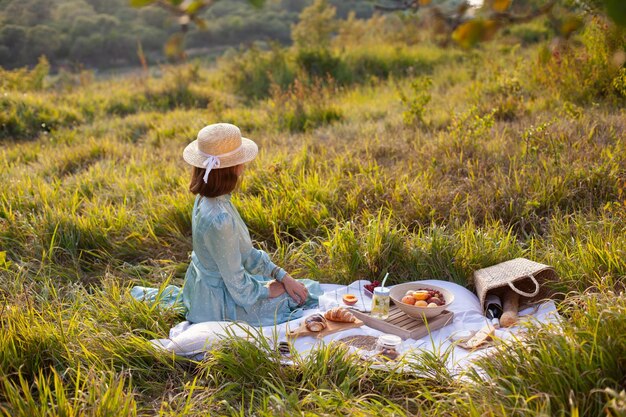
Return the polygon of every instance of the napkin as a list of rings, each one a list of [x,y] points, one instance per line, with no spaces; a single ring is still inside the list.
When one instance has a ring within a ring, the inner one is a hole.
[[[370,284],[371,282],[367,280],[358,280],[347,286],[343,286],[333,291],[324,293],[319,299],[319,305],[321,310],[326,310],[338,306],[348,307],[363,312],[370,312],[372,303],[371,295],[366,294],[366,290],[364,286]],[[342,297],[346,294],[354,294],[358,299],[357,303],[352,306],[348,306],[342,302]]]

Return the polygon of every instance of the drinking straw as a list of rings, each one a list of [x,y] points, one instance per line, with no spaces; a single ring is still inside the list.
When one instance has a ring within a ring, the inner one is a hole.
[[[383,279],[382,284],[381,282],[381,287],[384,287],[385,285],[385,283],[389,275],[389,273],[388,271]]]

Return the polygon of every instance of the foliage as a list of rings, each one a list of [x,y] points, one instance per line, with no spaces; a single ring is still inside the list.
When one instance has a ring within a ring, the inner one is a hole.
[[[256,47],[224,56],[220,61],[223,76],[223,82],[234,93],[250,100],[260,99],[269,97],[272,83],[284,90],[291,85],[299,73],[310,79],[330,80],[340,86],[358,84],[365,84],[396,76],[416,75],[430,73],[434,67],[447,61],[459,59],[460,55],[454,51],[444,55],[441,49],[430,46],[417,50],[404,45],[377,45],[374,50],[370,45],[359,45],[341,52],[334,50],[304,50],[282,49],[275,45],[268,51],[263,51]]]
[[[581,0],[583,4],[592,10],[598,13],[603,13],[616,23],[618,26],[626,27],[626,4],[617,0]]]
[[[291,64],[289,55],[275,44],[269,52],[264,52],[254,47],[232,56],[223,58],[220,63],[224,74],[228,74],[225,81],[233,92],[248,99],[256,99],[268,97],[273,84],[285,88],[291,84],[295,78],[295,70]]]
[[[291,132],[303,132],[312,130],[319,126],[331,124],[342,119],[342,111],[332,104],[334,88],[324,88],[323,84],[319,78],[309,83],[297,80],[285,92],[275,85],[269,105],[274,122],[279,130],[285,130]]]
[[[516,402],[521,399],[526,408],[540,408],[553,415],[566,410],[573,414],[588,415],[602,415],[607,403],[607,397],[599,392],[607,385],[618,385],[626,370],[625,364],[618,359],[617,352],[626,348],[626,338],[613,336],[624,331],[622,317],[626,306],[624,296],[610,291],[605,294],[589,293],[571,297],[563,306],[562,313],[570,322],[561,333],[550,327],[541,328],[526,344],[514,344],[502,349],[497,357],[482,361],[483,367],[489,375],[498,375],[493,381],[493,390],[487,395],[502,399],[510,407],[517,406]],[[476,374],[476,384],[482,383],[482,378]],[[572,382],[578,387],[575,391],[571,391]],[[528,365],[519,367],[520,362]],[[516,373],[516,378],[508,377]],[[537,394],[537,400],[531,400]],[[571,344],[576,339],[579,343]]]
[[[626,68],[621,68],[618,73],[615,77],[612,82],[612,86],[615,92],[622,96],[622,97],[626,98]]]
[[[218,68],[192,64],[159,68],[159,72],[104,79],[92,76],[65,82],[51,76],[39,82],[44,69],[3,72],[0,180],[5,186],[0,196],[0,414],[9,416],[52,415],[475,415],[620,415],[624,409],[626,238],[626,166],[622,68],[611,69],[613,31],[589,28],[572,34],[567,46],[579,65],[558,63],[554,54],[542,62],[542,42],[513,47],[507,35],[468,53],[436,47],[426,41],[402,43],[396,38],[403,28],[382,28],[371,37],[341,46],[332,42],[326,55],[310,61],[339,60],[330,77],[310,78],[295,49],[257,49],[223,58]],[[451,350],[416,355],[409,372],[382,372],[354,359],[343,347],[331,344],[314,349],[308,358],[294,353],[293,365],[282,365],[271,338],[228,339],[212,347],[200,363],[157,351],[149,340],[167,337],[169,329],[182,319],[177,311],[134,301],[127,291],[134,284],[154,286],[181,285],[189,262],[192,196],[188,191],[189,170],[181,164],[180,153],[203,125],[216,121],[233,122],[260,145],[258,160],[250,164],[233,199],[256,242],[293,275],[346,285],[355,279],[379,279],[389,271],[391,284],[425,278],[445,279],[473,289],[473,270],[522,255],[556,267],[560,280],[548,284],[563,295],[556,303],[562,319],[558,325],[529,327],[524,341],[491,354],[479,371],[453,375],[445,366]],[[405,124],[402,113],[424,93],[416,113],[428,123]],[[36,21],[49,12],[13,5],[17,18]],[[557,69],[566,68],[579,85],[580,99],[564,87],[568,74]],[[115,11],[115,4],[95,3],[99,13]],[[429,79],[429,87],[411,92],[414,81]],[[376,22],[402,22],[395,17],[376,18]],[[398,99],[398,91],[406,92],[407,102]]]
[[[502,120],[513,120],[526,114],[526,104],[531,97],[524,88],[518,76],[500,73],[489,83],[484,92],[480,107],[486,112],[493,112],[494,118]]]
[[[144,6],[138,8],[132,7],[130,0],[7,0],[0,2],[0,67],[11,68],[36,65],[40,56],[45,55],[54,69],[60,68],[78,73],[85,67],[103,69],[117,67],[139,66],[138,50],[142,49],[149,65],[165,62],[164,47],[168,40],[180,27],[179,14],[170,14],[171,9],[160,7],[155,3],[167,3],[159,1],[143,1]],[[286,44],[290,43],[291,25],[297,21],[299,12],[308,4],[308,0],[280,0],[268,2],[261,8],[251,6],[247,0],[219,1],[206,8],[197,8],[198,2],[178,2],[195,15],[188,25],[183,45],[189,57],[199,55],[212,57],[223,52],[225,48],[258,41],[272,40]],[[361,18],[371,15],[371,5],[333,0],[342,17],[352,9],[356,10]]]
[[[406,2],[399,0],[392,0],[387,4],[381,4],[377,7],[384,11],[405,11],[420,12],[421,17],[435,32],[444,33],[447,42],[450,38],[463,48],[468,49],[482,42],[493,39],[497,32],[501,29],[517,23],[526,23],[544,15],[551,13],[557,1],[548,1],[537,4],[533,1],[514,2],[510,0],[485,0],[477,7],[466,1],[458,2],[440,2],[429,0],[422,0],[411,2]],[[525,6],[531,6],[530,10],[518,11],[529,7],[519,7],[520,2]]]
[[[23,94],[14,91],[5,93],[0,98],[0,139],[5,138],[11,138],[18,139],[32,137],[41,132],[46,133],[53,129],[71,126],[80,122],[83,116],[68,105],[60,107],[47,102],[39,97]]]
[[[403,120],[407,125],[426,124],[424,117],[425,113],[425,108],[430,101],[431,97],[429,90],[432,84],[431,79],[426,77],[419,78],[411,82],[411,86],[410,95],[405,94],[402,90],[399,91],[400,98],[403,104],[407,108],[403,113]]]
[[[31,392],[31,382],[24,378],[22,374],[18,372],[18,381],[14,382],[9,379],[4,379],[4,389],[7,395],[8,403],[8,408],[0,407],[0,411],[7,416],[13,415],[30,416],[46,416],[57,415],[77,417],[88,413],[98,415],[113,415],[136,416],[136,403],[132,394],[126,392],[132,390],[132,386],[124,375],[118,376],[113,373],[103,373],[99,376],[97,371],[90,372],[86,375],[78,374],[69,381],[52,368],[49,375],[41,371],[34,379],[32,383],[35,393]]]
[[[305,49],[296,51],[295,61],[296,66],[304,72],[308,76],[314,78],[324,78],[330,76],[336,79],[342,80],[346,71],[345,64],[340,57],[334,54],[327,49]]]
[[[450,38],[463,48],[468,49],[476,46],[482,42],[490,40],[503,28],[507,31],[510,25],[529,22],[546,15],[554,25],[557,35],[567,39],[576,31],[585,25],[585,17],[590,12],[595,16],[599,16],[611,20],[618,27],[626,28],[626,3],[619,0],[553,0],[544,2],[532,0],[514,2],[510,0],[485,0],[480,7],[472,7],[470,2],[453,3],[424,0],[409,2],[398,0],[390,0],[391,4],[379,4],[378,8],[384,11],[406,11],[421,12],[424,8],[428,13],[421,13],[421,19],[426,20],[428,25],[437,32],[444,33],[447,42]]]
[[[330,6],[327,0],[315,0],[312,4],[303,10],[299,17],[299,21],[292,29],[292,37],[295,47],[301,49],[326,49],[330,46],[331,36],[336,30],[337,24],[335,18],[336,9]]]
[[[160,6],[177,18],[181,28],[180,32],[172,34],[164,46],[164,51],[167,57],[180,60],[185,58],[184,45],[184,37],[187,33],[189,24],[192,22],[201,29],[206,29],[208,23],[201,16],[201,12],[209,6],[217,2],[218,0],[207,1],[205,0],[191,0],[187,1],[173,0],[129,0],[131,6],[139,8],[154,5]],[[264,0],[248,0],[248,3],[255,7],[260,7],[264,4]]]
[[[544,41],[550,39],[552,33],[546,24],[546,21],[538,19],[532,22],[518,25],[503,29],[502,34],[505,35],[510,35],[521,42],[522,44],[527,45]]]
[[[536,80],[549,88],[556,88],[566,99],[576,102],[591,101],[603,97],[621,97],[619,90],[619,78],[626,54],[626,29],[617,27],[598,17],[585,27],[580,39],[583,45],[583,49],[567,43],[558,43],[552,50],[545,46],[540,56],[540,66],[532,73]]]
[[[8,90],[17,91],[33,91],[45,89],[45,78],[49,75],[50,66],[46,58],[42,56],[39,60],[37,65],[31,70],[25,68],[15,71],[8,71],[0,68],[0,90],[4,91]]]

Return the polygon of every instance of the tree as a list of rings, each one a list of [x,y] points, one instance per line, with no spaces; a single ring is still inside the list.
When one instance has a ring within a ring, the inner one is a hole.
[[[292,27],[292,38],[295,45],[301,49],[318,49],[316,48],[326,49],[330,44],[331,36],[337,29],[337,21],[335,20],[336,8],[329,5],[328,0],[315,0],[312,5],[304,9],[300,15],[300,21]]]
[[[0,44],[0,66],[8,66],[12,61],[12,54],[10,49],[4,45]]]
[[[207,8],[218,2],[220,0],[129,0],[131,6],[139,8],[154,5],[161,7],[169,12],[177,18],[180,25],[180,32],[173,34],[164,46],[164,51],[167,56],[174,59],[181,60],[185,58],[184,47],[184,40],[189,28],[189,24],[193,22],[199,29],[206,29],[207,25],[206,21],[200,17],[200,13]],[[262,7],[266,0],[247,0],[248,3],[256,7]]]
[[[28,30],[27,35],[27,40],[28,48],[23,49],[24,59],[27,63],[35,60],[41,56],[54,57],[61,44],[60,33],[55,29],[49,26],[37,25]]]
[[[445,10],[440,3],[432,0],[382,0],[386,2],[375,5],[377,9],[385,11],[417,11],[425,10],[430,12],[432,18],[440,22],[437,27],[441,28],[453,39],[462,46],[467,47],[473,46],[479,42],[491,39],[500,28],[516,23],[527,22],[543,15],[550,15],[550,19],[558,24],[561,35],[567,38],[573,32],[583,25],[583,21],[579,14],[568,14],[560,20],[551,14],[556,4],[571,10],[576,9],[581,12],[581,5],[586,11],[605,15],[618,25],[626,27],[626,0],[520,0],[524,7],[516,4],[514,8],[513,0],[484,0],[483,6],[477,11],[465,0],[453,10]]]
[[[622,0],[580,0],[583,4],[591,10],[597,13],[601,13],[605,14],[619,26],[626,27],[626,1]]]
[[[69,28],[73,25],[76,19],[82,16],[87,17],[93,17],[97,14],[91,5],[82,0],[68,0],[57,5],[53,12],[53,20],[61,26]]]
[[[140,10],[139,15],[142,21],[147,25],[152,26],[157,28],[161,28],[165,26],[169,15],[166,11],[160,8],[154,7],[145,7]]]
[[[78,16],[73,22],[70,31],[71,36],[75,38],[86,37],[95,32],[99,32],[97,24],[97,20],[95,16]]]
[[[101,58],[106,58],[99,52],[103,49],[104,43],[104,39],[102,35],[97,33],[95,33],[85,37],[80,37],[75,39],[70,51],[70,55],[72,58],[82,62],[97,62]]]
[[[41,23],[49,18],[52,5],[52,2],[47,1],[43,2],[38,0],[13,0],[6,6],[5,10],[6,16],[8,16],[12,23],[24,26],[33,26]]]
[[[12,67],[19,66],[21,62],[20,57],[21,52],[26,40],[26,28],[19,26],[10,24],[0,28],[0,44],[9,50],[7,55],[6,50],[3,57],[3,64]]]

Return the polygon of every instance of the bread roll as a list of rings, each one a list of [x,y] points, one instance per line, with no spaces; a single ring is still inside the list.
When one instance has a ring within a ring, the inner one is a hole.
[[[320,314],[313,314],[305,319],[305,325],[308,330],[314,332],[319,332],[325,329],[328,325],[326,319]]]
[[[504,295],[503,300],[503,313],[500,319],[500,327],[509,327],[513,326],[517,323],[518,319],[519,299],[519,295],[512,291],[507,289],[507,291]]]
[[[356,321],[356,317],[349,311],[342,307],[334,307],[324,313],[324,317],[329,320],[336,322],[344,322],[348,323]]]

